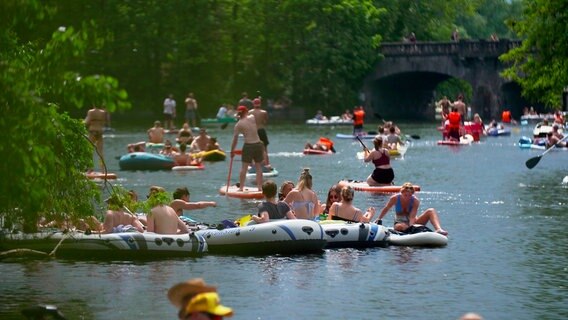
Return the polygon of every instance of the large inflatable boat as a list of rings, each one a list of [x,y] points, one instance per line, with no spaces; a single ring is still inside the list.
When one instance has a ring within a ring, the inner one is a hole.
[[[244,255],[285,254],[291,254],[321,252],[326,244],[323,230],[318,222],[301,219],[285,220],[276,220],[260,224],[254,224],[240,227],[228,228],[222,230],[210,229],[196,231],[196,234],[203,237],[208,244],[208,253]]]
[[[373,223],[362,223],[333,220],[324,220],[319,222],[324,232],[327,243],[326,248],[357,248],[380,247],[384,247],[388,246],[388,241],[387,241],[389,233],[387,227]]]
[[[124,155],[120,157],[119,161],[119,165],[121,170],[171,170],[174,166],[174,160],[170,157],[164,155],[152,153],[144,152],[132,152]]]
[[[0,233],[0,249],[4,250],[19,249],[24,248],[49,253],[58,245],[54,255],[58,257],[83,258],[146,258],[182,256],[193,256],[201,254],[207,251],[207,245],[203,237],[194,233],[169,235],[146,232],[145,233],[131,232],[104,234],[88,234],[81,232],[69,232],[65,233],[57,231],[58,232],[44,232],[28,234],[20,233]]]
[[[433,231],[428,228],[423,226],[415,225],[416,229],[413,233],[404,233],[396,231],[390,227],[389,230],[388,242],[390,245],[401,246],[408,246],[431,247],[442,247],[447,245],[448,241],[448,237],[439,233]]]

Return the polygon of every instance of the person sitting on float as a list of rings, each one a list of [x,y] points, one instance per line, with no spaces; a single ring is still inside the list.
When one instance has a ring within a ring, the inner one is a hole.
[[[314,117],[314,119],[319,120],[327,120],[327,117],[322,114],[324,113],[320,110],[319,109]]]
[[[336,151],[334,148],[334,142],[329,139],[324,137],[320,137],[318,141],[314,144],[306,143],[305,148],[306,149],[318,150],[323,151],[332,151],[334,154]]]
[[[352,202],[354,198],[354,190],[351,186],[346,186],[341,189],[341,198],[340,202],[334,202],[329,209],[328,213],[327,220],[339,220],[351,222],[370,222],[377,210],[373,207],[369,207],[364,214],[360,209],[355,207]]]
[[[288,204],[283,201],[279,201],[276,199],[277,191],[277,186],[275,182],[271,180],[268,180],[263,183],[262,190],[265,200],[258,205],[258,215],[251,215],[251,220],[257,223],[264,223],[276,219],[296,219]]]

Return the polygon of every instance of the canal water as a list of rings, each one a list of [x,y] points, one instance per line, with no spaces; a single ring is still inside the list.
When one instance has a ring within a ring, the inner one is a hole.
[[[526,169],[525,160],[538,155],[540,151],[522,150],[515,144],[523,134],[530,136],[531,127],[514,128],[511,136],[486,138],[481,143],[462,147],[437,146],[440,136],[435,123],[399,123],[405,134],[421,137],[413,140],[404,158],[392,161],[398,185],[408,181],[421,186],[421,209],[432,207],[438,210],[444,228],[450,232],[448,247],[434,249],[395,247],[359,250],[353,249],[326,250],[320,254],[284,256],[243,257],[206,255],[197,258],[150,261],[129,261],[17,260],[0,262],[0,319],[19,318],[20,309],[33,304],[54,304],[71,319],[176,319],[177,310],[167,301],[166,292],[171,285],[194,277],[201,277],[218,287],[224,305],[234,308],[234,319],[456,319],[463,313],[476,312],[489,319],[568,319],[567,187],[560,183],[568,173],[568,151],[550,151],[533,170]],[[302,168],[309,167],[314,179],[314,189],[323,201],[329,187],[341,179],[365,179],[373,168],[355,157],[361,146],[357,141],[335,139],[336,133],[350,133],[350,127],[316,128],[300,125],[271,125],[269,129],[269,154],[272,164],[281,174],[274,179],[279,184],[285,180],[297,181]],[[188,186],[193,201],[217,201],[216,207],[186,213],[199,221],[214,223],[254,212],[256,203],[218,196],[218,190],[227,180],[229,162],[207,163],[204,171],[185,172],[125,172],[119,170],[117,157],[125,153],[127,144],[145,139],[145,128],[117,130],[105,138],[105,157],[110,170],[120,176],[116,183],[137,191],[143,199],[151,185],[160,185],[171,191],[178,187]],[[336,154],[328,156],[303,156],[302,151],[304,143],[316,141],[321,135],[335,140]],[[354,203],[360,208],[375,207],[380,210],[389,196],[356,192]],[[229,149],[233,129],[214,126],[208,129],[211,136],[216,136],[224,149]],[[240,163],[235,161],[232,182],[236,182]],[[392,223],[392,211],[384,220],[387,225]],[[374,130],[377,124],[366,124],[366,130]]]

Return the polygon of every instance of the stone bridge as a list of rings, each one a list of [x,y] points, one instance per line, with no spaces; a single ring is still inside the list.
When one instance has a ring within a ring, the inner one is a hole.
[[[364,84],[365,104],[367,109],[386,118],[434,119],[435,113],[434,105],[435,91],[438,84],[451,78],[461,79],[469,83],[474,91],[471,101],[465,101],[472,109],[472,113],[479,113],[485,121],[500,117],[502,109],[507,107],[517,119],[521,114],[522,108],[528,104],[521,96],[520,86],[516,83],[501,78],[500,73],[507,66],[497,58],[502,54],[520,45],[520,41],[501,40],[497,41],[476,41],[462,40],[457,42],[383,43],[379,51],[384,57],[376,66],[374,72],[367,77]],[[453,102],[457,97],[447,97]]]

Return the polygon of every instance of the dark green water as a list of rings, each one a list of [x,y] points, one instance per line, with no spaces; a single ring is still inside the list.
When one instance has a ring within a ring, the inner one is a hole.
[[[568,319],[567,294],[567,187],[560,184],[568,173],[568,152],[549,152],[532,171],[525,168],[525,161],[540,152],[520,149],[515,145],[521,135],[530,135],[530,128],[515,129],[510,137],[487,138],[482,143],[460,148],[437,146],[436,142],[440,137],[433,124],[402,123],[401,127],[407,134],[420,135],[421,139],[414,140],[404,159],[393,161],[397,184],[410,181],[421,186],[422,210],[432,206],[438,210],[444,228],[450,232],[449,246],[441,249],[425,249],[396,247],[361,250],[348,249],[329,250],[317,255],[250,257],[213,256],[144,262],[24,261],[0,263],[0,319],[16,318],[21,307],[37,303],[54,303],[71,319],[175,319],[176,311],[166,298],[167,289],[173,284],[191,277],[202,277],[209,283],[217,284],[224,304],[235,308],[235,319],[455,319],[465,312],[474,311],[489,319]],[[314,188],[322,200],[331,185],[343,178],[364,179],[373,170],[354,156],[360,149],[359,142],[335,139],[337,154],[325,157],[301,155],[303,145],[324,136],[334,138],[337,132],[348,133],[350,128],[310,128],[303,125],[272,125],[269,129],[269,150],[271,161],[281,174],[275,180],[279,184],[285,180],[296,181],[302,168],[309,167],[314,177]],[[229,161],[208,164],[206,170],[181,174],[173,172],[120,172],[116,158],[124,153],[126,144],[145,139],[145,127],[135,131],[119,131],[105,139],[105,154],[110,170],[119,174],[118,183],[145,196],[150,185],[160,185],[171,191],[180,186],[189,187],[192,201],[207,200],[217,201],[218,207],[187,213],[196,219],[211,223],[233,218],[254,211],[254,203],[219,196],[217,191],[227,180]],[[388,196],[356,193],[355,204],[362,209],[371,206],[381,208]],[[231,128],[210,127],[210,134],[218,137],[222,147],[229,150]],[[235,162],[232,182],[236,182],[239,163]],[[392,224],[392,213],[384,220]]]

